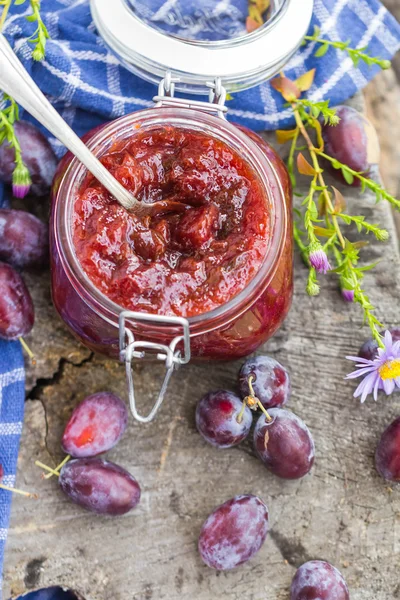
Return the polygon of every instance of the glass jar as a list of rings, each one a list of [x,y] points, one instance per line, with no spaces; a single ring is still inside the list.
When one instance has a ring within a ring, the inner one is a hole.
[[[290,307],[293,287],[293,254],[290,180],[284,164],[272,148],[260,137],[246,128],[233,125],[225,119],[226,88],[236,90],[253,85],[277,71],[299,45],[311,18],[313,0],[303,0],[301,4],[295,0],[276,0],[277,10],[266,25],[248,36],[217,42],[192,41],[165,34],[140,21],[131,8],[132,0],[91,0],[92,13],[99,31],[127,67],[151,81],[160,81],[154,108],[130,114],[96,129],[85,136],[85,141],[93,153],[101,158],[115,143],[152,128],[175,127],[202,132],[224,143],[247,162],[256,175],[265,193],[265,210],[269,211],[271,228],[267,251],[261,267],[247,286],[222,305],[213,310],[188,318],[129,311],[116,304],[96,287],[82,269],[73,246],[72,229],[74,201],[85,176],[85,168],[68,153],[60,163],[53,186],[51,241],[53,299],[57,311],[75,336],[90,349],[125,362],[130,405],[134,418],[146,423],[153,418],[163,400],[168,382],[175,367],[188,363],[190,359],[236,359],[252,353],[276,331],[283,321]],[[145,417],[138,414],[136,407],[131,362],[149,356],[165,362],[166,374],[160,393],[150,413]],[[195,92],[209,90],[208,102],[175,97],[175,89]],[[286,44],[277,43],[286,26]],[[225,63],[225,75],[220,73]]]
[[[90,0],[92,16],[97,29],[106,44],[126,68],[142,78],[156,84],[163,78],[168,70],[177,81],[176,90],[200,94],[205,92],[205,82],[221,78],[222,85],[229,92],[235,92],[255,86],[269,79],[282,69],[300,46],[311,21],[314,0],[272,0],[270,14],[263,26],[250,33],[245,31],[241,33],[225,31],[222,23],[214,23],[214,30],[218,31],[217,39],[197,39],[178,30],[178,35],[174,35],[166,26],[161,28],[160,23],[151,12],[152,3],[142,2],[143,8],[142,14],[131,6],[138,3],[131,0]],[[198,5],[200,11],[192,13],[192,20],[197,18],[197,29],[205,28],[205,16],[200,9],[204,1],[194,0],[191,4]],[[177,3],[161,3],[165,21],[166,6],[172,12]],[[230,3],[219,3],[219,8],[232,8]],[[243,5],[248,7],[248,0],[243,0]],[[180,8],[187,3],[179,2]]]

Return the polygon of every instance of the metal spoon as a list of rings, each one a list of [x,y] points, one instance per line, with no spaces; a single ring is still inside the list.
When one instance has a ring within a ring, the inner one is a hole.
[[[15,54],[4,36],[0,33],[0,89],[12,97],[47,129],[79,159],[83,164],[116,199],[125,209],[130,210],[139,216],[143,216],[183,208],[179,204],[165,201],[148,204],[139,201],[117,181],[74,132],[50,103],[35,83]]]

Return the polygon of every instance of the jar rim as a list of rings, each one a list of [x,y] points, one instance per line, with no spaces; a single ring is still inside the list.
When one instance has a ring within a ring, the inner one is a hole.
[[[220,77],[226,90],[232,92],[255,86],[276,74],[298,49],[311,21],[314,0],[285,0],[281,10],[264,26],[245,36],[219,41],[187,40],[178,36],[168,35],[142,21],[127,5],[125,0],[90,0],[92,16],[99,33],[108,47],[126,68],[132,71],[140,77],[157,84],[165,75],[168,70],[179,80],[176,86],[177,90],[194,93],[203,93],[208,82]]]
[[[183,43],[190,44],[197,46],[216,47],[227,47],[234,46],[238,44],[246,44],[259,37],[265,35],[267,29],[271,29],[282,16],[282,14],[286,11],[291,0],[281,0],[282,4],[277,9],[272,16],[264,24],[253,31],[231,38],[229,38],[218,40],[207,40],[191,38],[187,38],[172,33],[166,32],[164,33],[162,29],[156,27],[152,28],[148,23],[144,22],[144,25],[151,29],[161,32],[160,33],[176,39]],[[141,21],[140,17],[135,12],[132,6],[129,6],[129,0],[121,0],[127,6],[128,10],[137,20]]]
[[[252,139],[237,127],[224,119],[196,110],[183,108],[175,109],[158,107],[131,113],[113,121],[94,134],[86,144],[95,155],[100,156],[105,152],[104,145],[114,145],[117,138],[126,127],[136,126],[134,131],[140,131],[142,126],[161,126],[166,123],[170,126],[183,126],[189,129],[196,128],[232,146],[234,141],[243,148],[247,147],[252,158],[245,157],[265,187],[271,211],[271,235],[263,263],[249,283],[237,294],[227,302],[210,311],[195,316],[187,317],[190,328],[201,328],[202,332],[209,322],[220,319],[227,322],[245,311],[255,295],[259,296],[274,276],[284,245],[285,234],[288,224],[284,201],[285,194],[273,164]],[[74,247],[72,236],[72,213],[77,192],[88,170],[74,156],[57,186],[53,207],[54,213],[53,223],[55,244],[64,270],[71,284],[84,301],[91,304],[95,310],[101,311],[104,318],[114,324],[118,322],[119,313],[127,309],[117,304],[97,288],[82,268]],[[215,134],[218,127],[229,140]],[[283,201],[275,202],[276,189]],[[89,292],[89,298],[82,298],[82,292]]]

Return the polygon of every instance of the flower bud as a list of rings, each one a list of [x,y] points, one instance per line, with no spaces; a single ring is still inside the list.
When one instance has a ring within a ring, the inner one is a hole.
[[[30,189],[31,183],[31,178],[28,170],[24,163],[22,162],[17,162],[13,172],[12,179],[12,189],[14,197],[23,199],[28,193]]]
[[[319,242],[312,242],[309,247],[309,259],[311,266],[315,268],[318,273],[326,274],[332,268],[329,263],[328,258],[322,246]]]

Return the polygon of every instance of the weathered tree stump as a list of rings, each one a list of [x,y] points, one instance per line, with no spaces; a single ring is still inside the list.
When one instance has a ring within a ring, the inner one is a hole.
[[[194,428],[194,405],[201,395],[214,388],[235,389],[239,362],[187,365],[174,375],[166,400],[155,422],[145,426],[131,421],[124,439],[108,456],[132,472],[142,486],[143,497],[138,508],[120,519],[97,517],[70,503],[53,479],[43,481],[34,459],[55,465],[62,457],[59,443],[63,428],[75,404],[89,393],[107,389],[126,397],[123,366],[93,354],[73,340],[57,317],[51,303],[48,273],[26,276],[36,304],[37,322],[29,341],[39,357],[37,370],[28,369],[26,415],[16,484],[41,495],[37,502],[14,498],[5,565],[5,597],[16,596],[31,589],[54,584],[75,588],[88,600],[173,600],[184,597],[199,600],[288,600],[291,579],[297,566],[312,558],[328,559],[342,571],[350,587],[352,600],[392,600],[400,597],[398,566],[400,550],[400,490],[390,488],[375,472],[373,455],[382,430],[400,411],[400,393],[361,405],[352,396],[354,384],[343,379],[352,366],[344,356],[355,353],[368,335],[358,307],[343,304],[334,278],[323,278],[321,297],[310,299],[304,291],[306,269],[296,256],[295,296],[291,312],[280,332],[259,351],[271,354],[290,369],[293,389],[289,407],[308,423],[316,441],[316,464],[309,476],[294,482],[283,481],[270,474],[254,455],[251,442],[221,452],[206,444]],[[249,563],[231,572],[218,573],[203,565],[196,548],[200,525],[214,507],[240,492],[260,495],[269,505],[272,529],[263,548]],[[384,203],[377,205],[369,194],[360,197],[357,190],[341,188],[349,203],[363,207],[360,212],[389,229],[391,241],[383,245],[371,238],[365,253],[367,262],[381,260],[378,268],[366,274],[365,281],[373,302],[379,307],[378,315],[389,326],[399,323],[400,269],[398,245],[391,209]],[[137,392],[142,404],[150,403],[158,387],[162,370],[153,365],[141,364],[136,367]]]

